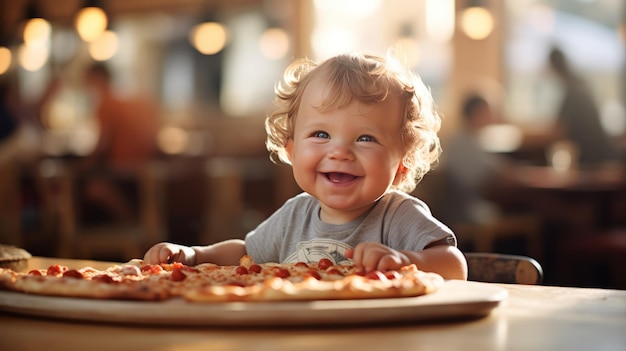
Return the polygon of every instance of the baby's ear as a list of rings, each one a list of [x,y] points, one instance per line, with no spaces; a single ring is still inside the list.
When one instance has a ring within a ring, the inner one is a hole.
[[[403,162],[401,162],[397,168],[395,177],[393,181],[393,185],[397,185],[400,184],[408,172],[408,168],[405,166]]]
[[[293,158],[293,139],[291,138],[289,138],[285,146],[285,153],[288,158],[290,164],[292,162]]]

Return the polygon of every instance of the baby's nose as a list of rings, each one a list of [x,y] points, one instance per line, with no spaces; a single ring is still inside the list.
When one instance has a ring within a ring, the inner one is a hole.
[[[354,154],[351,148],[343,143],[334,143],[330,150],[329,151],[328,156],[330,159],[339,160],[350,160],[354,159]]]

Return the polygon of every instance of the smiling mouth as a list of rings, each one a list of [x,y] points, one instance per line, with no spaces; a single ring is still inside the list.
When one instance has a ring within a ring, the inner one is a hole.
[[[359,177],[349,174],[345,173],[333,172],[328,172],[330,173],[325,173],[326,178],[333,183],[344,183],[352,181],[358,178]]]

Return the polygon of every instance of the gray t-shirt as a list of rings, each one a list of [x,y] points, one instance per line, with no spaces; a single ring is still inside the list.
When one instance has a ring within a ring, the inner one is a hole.
[[[456,246],[456,238],[449,228],[433,217],[427,205],[422,201],[403,192],[391,191],[383,196],[369,212],[348,223],[338,225],[326,223],[319,219],[320,208],[319,201],[305,192],[290,199],[279,209],[255,229],[247,234],[245,239],[247,252],[255,262],[317,262],[321,258],[328,258],[337,264],[348,261],[344,254],[346,249],[353,248],[360,242],[377,242],[397,250],[420,251],[433,242]]]

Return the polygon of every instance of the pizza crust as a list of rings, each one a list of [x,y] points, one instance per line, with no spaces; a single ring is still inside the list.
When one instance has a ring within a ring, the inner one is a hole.
[[[113,283],[102,283],[91,280],[84,280],[72,278],[64,279],[59,279],[55,277],[23,276],[18,278],[14,284],[14,290],[32,294],[67,297],[102,299],[129,300],[144,300],[148,301],[159,300],[165,300],[168,296],[167,291],[146,281],[125,281]]]

